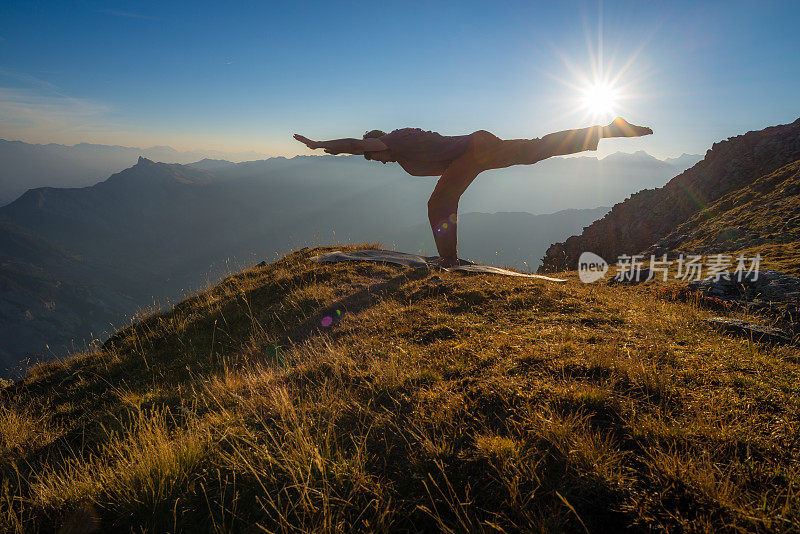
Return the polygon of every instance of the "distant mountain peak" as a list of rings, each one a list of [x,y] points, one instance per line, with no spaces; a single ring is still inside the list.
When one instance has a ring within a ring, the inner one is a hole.
[[[183,184],[209,184],[212,180],[214,175],[204,170],[196,169],[186,165],[155,162],[147,158],[139,156],[137,163],[131,167],[113,175],[95,187],[106,187],[111,184],[117,185],[122,184],[135,184],[138,188],[147,184],[151,185],[176,183]]]
[[[651,162],[661,162],[659,160],[644,150],[639,150],[632,153],[619,151],[608,155],[600,160],[602,161],[609,162],[626,162],[630,161]]]

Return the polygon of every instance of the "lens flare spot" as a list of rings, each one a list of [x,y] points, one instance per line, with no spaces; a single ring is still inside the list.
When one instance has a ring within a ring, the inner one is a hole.
[[[330,316],[326,316],[322,318],[321,323],[322,327],[327,327],[331,326],[333,322],[333,318]]]

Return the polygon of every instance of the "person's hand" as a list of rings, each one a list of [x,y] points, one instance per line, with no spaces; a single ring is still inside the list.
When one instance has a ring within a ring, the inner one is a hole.
[[[299,134],[294,134],[293,138],[305,144],[308,148],[313,149],[321,148],[321,143],[309,139]]]

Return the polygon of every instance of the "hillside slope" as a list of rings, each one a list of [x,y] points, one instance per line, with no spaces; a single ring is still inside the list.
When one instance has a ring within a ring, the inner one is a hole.
[[[800,529],[798,420],[800,416],[800,356],[795,347],[761,345],[724,337],[701,322],[710,313],[685,303],[661,300],[645,288],[579,284],[572,272],[566,285],[548,285],[526,279],[468,275],[365,263],[316,264],[308,258],[327,249],[302,250],[275,262],[229,277],[219,285],[117,333],[98,351],[34,369],[27,379],[0,389],[0,472],[4,481],[0,503],[0,530],[35,531],[241,531],[462,530],[618,532],[622,530],[783,531]]]
[[[693,216],[659,241],[649,252],[656,254],[667,252],[682,252],[700,254],[740,252],[751,258],[758,252],[771,265],[791,274],[800,275],[800,159],[758,179],[749,185],[728,193]]]
[[[568,238],[565,242],[553,244],[547,251],[540,267],[540,273],[576,268],[579,255],[586,251],[594,252],[612,263],[622,254],[636,254],[656,243],[693,215],[729,193],[749,185],[756,179],[800,158],[800,118],[791,124],[771,127],[758,131],[753,131],[714,144],[703,160],[668,182],[664,187],[640,191],[614,207],[606,216],[584,229],[582,234]]]
[[[106,267],[72,254],[48,241],[0,221],[0,377],[23,375],[28,361],[47,361],[58,355],[84,347],[94,337],[101,337],[112,323],[119,324],[124,313],[133,311],[136,307],[134,299],[118,290],[120,279]]]

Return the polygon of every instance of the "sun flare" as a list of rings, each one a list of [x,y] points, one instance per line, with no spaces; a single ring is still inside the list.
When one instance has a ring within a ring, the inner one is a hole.
[[[598,82],[586,88],[583,92],[582,99],[582,103],[586,110],[594,115],[608,115],[613,114],[619,97],[618,92],[614,87],[606,83]]]

